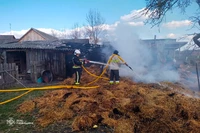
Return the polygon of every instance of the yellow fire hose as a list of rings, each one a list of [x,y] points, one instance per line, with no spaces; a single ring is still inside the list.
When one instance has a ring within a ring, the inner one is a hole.
[[[32,88],[14,89],[10,90],[0,90],[0,92],[10,92],[25,91],[27,91],[20,95],[5,101],[1,102],[0,101],[0,105],[13,101],[20,98],[21,97],[27,94],[32,91],[37,90],[41,90],[56,89],[74,89],[72,88],[81,89],[92,89],[100,87],[98,86],[89,86],[91,87],[85,86],[75,86],[63,85],[59,85],[57,86],[48,86],[44,87]],[[109,60],[106,66],[103,71],[100,75],[100,76],[97,76],[93,74],[88,71],[87,70],[85,67],[83,67],[86,72],[92,76],[97,77],[95,80],[87,84],[88,85],[89,85],[97,81],[98,81],[98,79],[102,78],[108,80],[108,78],[106,78],[102,77],[103,73],[104,74],[110,63],[112,58],[113,58],[114,54],[113,54]],[[121,58],[120,55],[119,58]]]
[[[9,102],[13,101],[27,94],[32,91],[34,90],[32,89],[28,91],[27,91],[24,93],[20,95],[5,101],[1,102],[0,101],[0,105],[5,104]]]
[[[79,86],[75,86],[65,85],[57,85],[55,86],[48,86],[44,87],[32,88],[27,88],[19,89],[5,90],[0,90],[0,92],[16,92],[20,91],[35,90],[43,90],[54,89],[58,89],[63,88],[66,89],[64,88],[69,89],[74,89],[72,88],[81,89],[90,89],[100,87],[98,86],[85,87],[81,86],[83,87]]]
[[[91,73],[83,66],[82,66],[85,71],[90,75],[94,77],[98,77],[100,76],[95,75]],[[109,80],[109,78],[104,77],[99,77],[101,78],[107,80]]]
[[[106,71],[106,70],[110,64],[111,61],[114,55],[114,53],[110,58],[107,64],[102,73],[103,74],[99,74],[101,75],[99,76],[93,81],[87,84],[88,85],[89,85],[99,80]]]
[[[100,86],[85,87],[75,86],[71,86],[62,85],[58,86],[49,86],[45,87],[33,88],[16,89],[10,90],[0,90],[0,92],[11,92],[22,91],[29,90],[20,95],[5,101],[1,102],[0,101],[0,105],[10,102],[19,98],[27,94],[32,91],[37,90],[41,90],[56,89],[66,89],[64,88],[69,89],[74,89],[72,88],[81,89],[92,89],[97,88]]]

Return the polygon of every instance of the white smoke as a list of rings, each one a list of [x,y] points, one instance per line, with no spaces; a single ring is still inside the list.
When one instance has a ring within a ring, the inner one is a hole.
[[[150,47],[147,46],[142,44],[139,36],[138,36],[136,27],[130,26],[129,24],[121,22],[117,26],[115,30],[109,33],[109,40],[114,48],[115,49],[119,51],[119,55],[126,61],[128,65],[132,67],[133,71],[127,67],[125,65],[121,67],[120,72],[120,76],[126,76],[133,77],[135,81],[150,82],[171,81],[175,81],[179,80],[179,75],[177,71],[172,69],[170,65],[162,64],[158,62],[153,62],[154,60],[153,54],[156,54],[155,51],[150,50]]]

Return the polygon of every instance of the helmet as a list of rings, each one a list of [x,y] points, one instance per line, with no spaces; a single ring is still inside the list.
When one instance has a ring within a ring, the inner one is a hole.
[[[74,55],[79,54],[81,54],[80,50],[76,49],[74,52]]]
[[[116,50],[114,50],[113,54],[117,54],[117,56],[119,52]]]

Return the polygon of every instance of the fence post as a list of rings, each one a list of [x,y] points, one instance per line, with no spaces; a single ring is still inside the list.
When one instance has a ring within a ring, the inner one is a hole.
[[[3,70],[2,74],[3,78],[3,84],[7,83],[5,81],[5,70],[4,66],[5,68],[5,63],[3,63],[2,66],[2,70]]]
[[[16,75],[16,79],[19,79],[18,66],[16,64],[15,69]]]
[[[33,65],[33,69],[34,73],[33,71],[34,75],[34,82],[37,82],[37,72],[36,61],[34,61]]]

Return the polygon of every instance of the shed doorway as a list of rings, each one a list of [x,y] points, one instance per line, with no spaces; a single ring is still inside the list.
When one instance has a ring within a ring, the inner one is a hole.
[[[26,67],[26,52],[24,51],[7,51],[6,53],[7,59],[7,63],[14,63],[18,66],[18,70],[19,74],[26,74],[26,70],[27,72]]]

